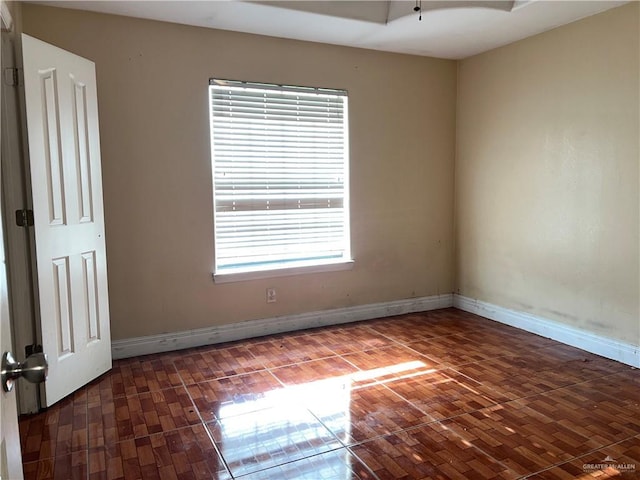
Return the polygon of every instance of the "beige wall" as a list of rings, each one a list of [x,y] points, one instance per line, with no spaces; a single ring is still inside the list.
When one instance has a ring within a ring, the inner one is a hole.
[[[95,61],[97,65],[112,330],[113,338],[117,339],[231,323],[246,320],[445,293],[453,291],[453,166],[455,142],[456,62],[278,39],[23,4],[24,32]],[[356,266],[349,271],[215,285],[210,277],[214,259],[207,89],[209,77],[340,88],[349,90],[351,157],[352,248]],[[266,305],[265,288],[275,286],[279,302]]]
[[[269,38],[30,5],[24,5],[24,26],[27,33],[97,61],[113,332],[115,339],[231,323],[245,320],[452,292],[454,275],[458,293],[519,311],[527,312],[608,337],[640,344],[639,305],[639,71],[638,3],[634,3],[457,63],[458,76],[455,62]],[[208,77],[347,88],[350,96],[353,248],[356,264],[352,271],[216,285],[210,279],[213,257],[211,189],[206,92]],[[267,285],[278,289],[278,303],[266,305],[264,298]]]
[[[639,108],[639,3],[634,3],[460,62],[458,76],[456,187],[456,290],[463,295],[543,317],[604,336],[640,345],[639,280]]]

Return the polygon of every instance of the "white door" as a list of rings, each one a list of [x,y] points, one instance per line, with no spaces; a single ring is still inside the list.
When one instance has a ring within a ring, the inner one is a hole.
[[[17,415],[17,406],[15,394],[15,389],[8,393],[0,388],[0,477],[6,479],[19,479],[23,478]],[[0,357],[4,352],[11,351],[11,325],[9,315],[9,310],[7,290],[7,281],[2,217],[2,209],[0,209]],[[0,21],[3,29],[9,28],[10,22],[4,1],[0,0]],[[1,46],[3,34],[0,38],[0,53],[2,50]],[[0,94],[0,109],[2,107]],[[0,189],[2,184],[0,180]]]
[[[31,187],[33,200],[37,287],[42,346],[49,359],[49,376],[44,385],[46,406],[51,405],[111,368],[111,351],[100,153],[95,66],[93,62],[23,34],[22,41],[27,128]]]

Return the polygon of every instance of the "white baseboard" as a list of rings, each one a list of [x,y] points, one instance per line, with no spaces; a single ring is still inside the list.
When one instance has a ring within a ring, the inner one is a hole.
[[[508,309],[496,305],[455,294],[453,301],[453,306],[462,310],[472,313],[557,341],[640,369],[640,346],[604,337],[540,317],[529,314]]]
[[[323,311],[248,321],[199,329],[112,341],[112,357],[118,359],[195,347],[305,329],[353,322],[403,314],[446,308],[453,306],[453,294],[445,294],[433,296],[416,298]]]

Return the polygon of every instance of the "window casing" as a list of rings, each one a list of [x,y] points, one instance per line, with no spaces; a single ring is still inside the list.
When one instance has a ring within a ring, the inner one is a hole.
[[[294,273],[309,270],[335,269],[351,263],[349,223],[348,106],[346,91],[284,86],[211,79],[209,89],[214,196],[215,262],[214,278],[219,281]]]

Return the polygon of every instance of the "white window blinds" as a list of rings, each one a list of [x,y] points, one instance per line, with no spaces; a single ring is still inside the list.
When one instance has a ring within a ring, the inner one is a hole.
[[[349,241],[347,96],[345,91],[259,84],[220,80],[210,80],[211,141],[214,183],[216,273],[248,272],[350,261]]]

